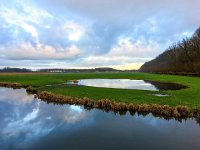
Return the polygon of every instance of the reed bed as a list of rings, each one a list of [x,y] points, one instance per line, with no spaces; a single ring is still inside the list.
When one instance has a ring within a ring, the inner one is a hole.
[[[4,82],[0,82],[0,87],[4,87],[16,89],[24,88],[26,87],[18,83],[12,83]]]
[[[18,83],[12,83],[4,82],[0,82],[0,87],[11,88],[15,89],[19,89],[23,88],[27,90],[25,91],[29,94],[36,94],[37,93],[37,89],[34,88],[30,86],[26,86]]]
[[[165,119],[174,118],[178,119],[183,118],[192,118],[190,117],[199,118],[200,116],[200,111],[198,110],[191,110],[186,106],[179,106],[171,107],[167,105],[162,105],[154,104],[150,105],[146,104],[131,104],[120,102],[115,102],[107,99],[103,99],[98,101],[95,101],[86,97],[84,98],[77,98],[69,96],[64,96],[51,93],[51,92],[44,91],[35,95],[35,97],[44,101],[48,103],[65,104],[83,105],[84,107],[88,109],[95,108],[102,109],[108,111],[113,111],[117,113],[124,114],[128,111],[133,115],[137,112],[139,114],[146,115],[150,113],[151,113],[155,116],[164,117]]]

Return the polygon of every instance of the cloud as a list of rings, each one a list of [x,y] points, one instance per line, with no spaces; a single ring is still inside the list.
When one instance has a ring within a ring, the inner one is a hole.
[[[111,49],[111,51],[106,55],[112,57],[116,57],[125,56],[135,58],[133,57],[137,58],[138,57],[143,58],[148,56],[149,57],[155,57],[155,56],[159,50],[159,46],[158,44],[151,41],[146,46],[142,41],[138,40],[134,42],[132,42],[128,39],[121,39],[117,45]]]
[[[137,68],[143,63],[150,60],[155,57],[157,53],[159,50],[159,46],[158,44],[151,41],[147,44],[145,45],[141,42],[143,41],[134,41],[136,42],[131,41],[128,39],[121,39],[116,46],[111,49],[108,53],[102,55],[86,57],[83,61],[82,64],[82,66],[88,66],[92,67],[99,66],[116,66],[129,65],[130,68]]]
[[[105,66],[126,65],[143,63],[147,60],[156,56],[165,50],[168,46],[186,36],[191,36],[194,31],[199,25],[200,19],[198,15],[200,12],[200,1],[196,0],[176,0],[172,2],[168,0],[140,0],[103,0],[99,1],[89,0],[51,0],[35,1],[31,0],[27,1],[15,0],[1,0],[0,5],[0,56],[1,66],[12,66],[14,65],[23,66],[25,61],[31,63],[31,67],[52,67],[60,66],[69,68],[78,66],[83,67],[83,65],[88,66],[100,65],[99,61]]]
[[[38,32],[35,26],[36,25],[45,25],[45,21],[46,21],[53,18],[47,11],[34,7],[34,9],[29,5],[23,2],[24,3],[19,3],[19,1],[15,1],[17,2],[12,5],[12,1],[10,4],[10,8],[6,5],[3,3],[2,2],[0,6],[1,10],[0,17],[1,18],[5,21],[5,23],[9,25],[9,26],[14,25],[18,27],[22,28],[27,32],[31,34],[31,36],[37,39],[38,37]]]
[[[52,46],[39,44],[34,47],[34,46],[29,43],[23,43],[17,47],[13,48],[13,47],[5,49],[4,52],[4,57],[5,57],[9,59],[14,59],[27,60],[31,60],[48,59],[72,59],[80,55],[81,54],[81,50],[74,45],[65,49],[60,48],[62,49],[57,50],[53,47]]]
[[[199,13],[200,12],[199,8],[200,4],[200,1],[196,0],[176,0],[172,2],[168,0],[139,0],[141,1],[135,0],[108,0],[110,1],[104,0],[99,1],[89,0],[83,0],[85,1],[79,0],[44,0],[47,2],[53,4],[57,3],[55,4],[63,5],[67,8],[79,13],[96,19],[100,19],[101,21],[120,22],[124,23],[125,24],[129,24],[130,22],[137,23],[136,21],[140,21],[151,16],[153,16],[160,12],[170,13],[171,15],[179,17],[187,16],[189,17],[184,19],[190,19],[190,21],[195,21],[193,22],[199,23],[199,19],[196,17],[195,13]],[[126,21],[128,22],[123,22]]]
[[[85,31],[84,27],[81,26],[73,22],[70,22],[66,23],[63,27],[63,31],[66,32],[64,31],[68,32],[68,39],[71,41],[78,41],[84,33]]]

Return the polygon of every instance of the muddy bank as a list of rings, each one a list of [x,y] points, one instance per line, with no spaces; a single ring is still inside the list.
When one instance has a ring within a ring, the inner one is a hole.
[[[144,104],[131,104],[119,102],[115,102],[110,100],[105,99],[97,101],[92,100],[88,98],[77,98],[69,96],[64,96],[55,94],[48,92],[44,91],[42,92],[37,94],[35,97],[44,101],[48,103],[65,104],[69,104],[82,105],[87,109],[96,108],[103,109],[107,111],[111,110],[112,111],[117,112],[121,114],[126,113],[128,110],[133,115],[136,111],[140,114],[145,115],[149,113],[151,113],[155,116],[157,116],[162,117],[166,119],[175,118],[179,120],[181,118],[188,118],[192,117],[199,118],[200,116],[200,111],[198,110],[194,110],[190,111],[190,109],[186,106],[180,106],[172,107],[165,105],[160,105],[154,104],[150,105]]]

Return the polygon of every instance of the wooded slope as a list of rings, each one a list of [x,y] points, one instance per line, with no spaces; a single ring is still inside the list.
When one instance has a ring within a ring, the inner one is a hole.
[[[196,31],[191,38],[186,38],[181,41],[181,42],[174,44],[168,48],[165,52],[161,54],[153,60],[145,63],[139,70],[140,71],[144,72],[163,73],[177,73],[200,74],[200,28],[196,30]]]

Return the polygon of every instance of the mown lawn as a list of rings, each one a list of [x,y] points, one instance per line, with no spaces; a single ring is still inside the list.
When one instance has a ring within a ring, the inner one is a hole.
[[[193,109],[196,108],[200,109],[200,78],[198,77],[177,76],[173,75],[160,75],[156,74],[136,73],[82,73],[66,74],[63,73],[59,74],[0,74],[0,82],[13,82],[20,83],[24,85],[30,85],[38,89],[39,92],[44,90],[59,94],[77,97],[81,98],[86,97],[96,100],[104,99],[108,99],[116,101],[131,103],[139,104],[143,103],[148,104],[158,104],[174,106],[179,105],[186,105]],[[56,84],[65,83],[70,80],[77,79],[88,79],[96,78],[119,79],[137,79],[152,80],[166,82],[170,82],[182,84],[188,86],[189,88],[181,90],[173,91],[161,91],[157,92],[153,91],[135,90],[118,89],[102,88],[88,87],[80,86],[76,86],[56,85]],[[151,94],[161,93],[171,95],[168,97],[156,97]],[[46,86],[45,85],[54,85],[56,86]]]

